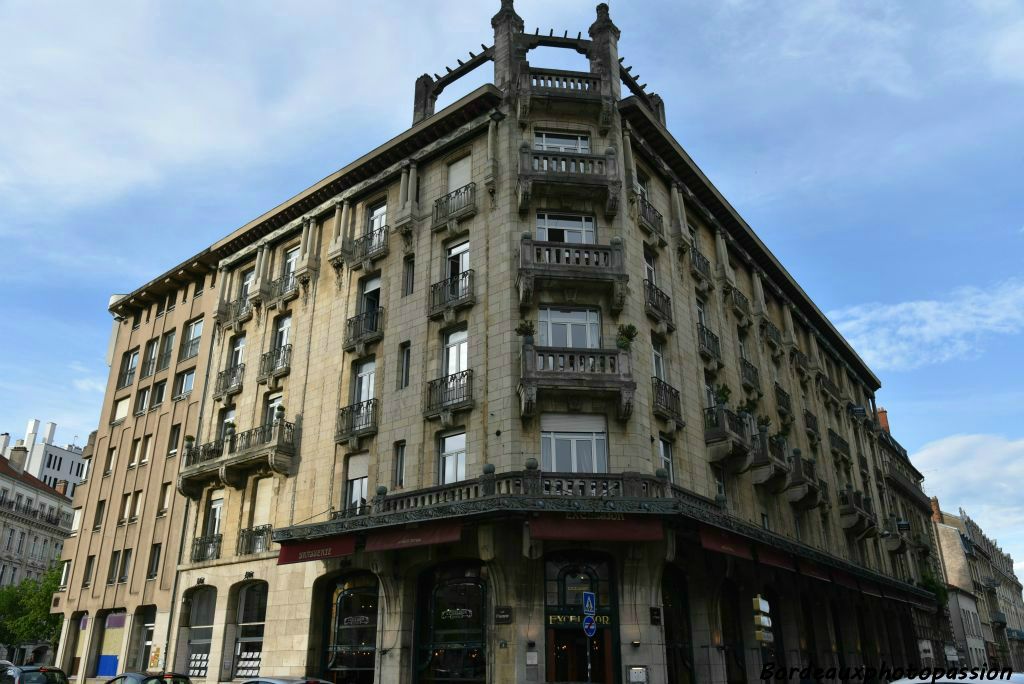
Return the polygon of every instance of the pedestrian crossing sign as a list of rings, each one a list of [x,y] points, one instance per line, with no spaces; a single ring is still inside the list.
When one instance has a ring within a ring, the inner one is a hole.
[[[595,615],[596,611],[596,597],[594,592],[583,592],[583,611],[584,615]]]

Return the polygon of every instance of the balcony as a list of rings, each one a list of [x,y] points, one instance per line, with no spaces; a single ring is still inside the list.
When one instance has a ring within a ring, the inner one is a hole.
[[[536,414],[538,397],[550,396],[565,400],[570,407],[578,405],[583,397],[612,396],[616,401],[619,420],[626,420],[631,416],[636,385],[631,374],[629,351],[621,349],[611,349],[539,347],[524,343],[521,354],[521,377],[518,390],[521,402],[521,415],[525,418]]]
[[[517,192],[519,213],[524,216],[529,212],[532,202],[539,206],[552,201],[580,200],[603,203],[606,216],[611,217],[617,214],[621,181],[617,176],[618,162],[613,148],[609,148],[606,154],[595,154],[534,150],[525,142],[520,149],[520,162]]]
[[[357,238],[346,241],[343,250],[344,258],[351,269],[356,270],[360,268],[371,270],[373,262],[386,256],[389,252],[389,226],[383,226]]]
[[[475,302],[475,290],[474,286],[475,276],[474,270],[470,269],[436,283],[431,286],[429,297],[428,316],[432,319],[443,318],[447,322],[453,322],[455,312],[461,309],[472,307]]]
[[[737,319],[737,325],[742,328],[746,328],[751,324],[751,320],[750,316],[751,308],[750,302],[746,295],[741,292],[738,288],[733,287],[729,292],[726,298],[727,304]]]
[[[761,394],[759,375],[758,368],[745,358],[740,358],[740,370],[741,382],[744,388],[749,392]]]
[[[1004,612],[996,610],[990,612],[990,620],[994,628],[1005,628],[1007,625],[1007,618]]]
[[[644,279],[643,286],[645,302],[645,310],[648,316],[663,325],[665,330],[662,332],[673,331],[675,328],[671,303],[671,298],[651,281]]]
[[[436,200],[433,207],[432,226],[433,231],[447,230],[450,236],[458,235],[467,231],[462,222],[477,214],[476,193],[476,183],[470,183],[467,185],[459,188]]]
[[[895,519],[889,519],[884,525],[883,531],[880,535],[883,541],[885,549],[888,553],[896,554],[905,552],[909,545],[909,541],[906,535],[900,531],[898,523]]]
[[[780,416],[784,422],[791,422],[793,412],[791,398],[789,394],[778,383],[774,383],[774,389],[777,409]]]
[[[474,406],[473,391],[473,370],[465,370],[430,381],[426,384],[424,416],[428,418],[440,418],[444,427],[450,425],[456,412],[469,410]]]
[[[609,245],[586,244],[575,244],[534,240],[525,236],[520,242],[520,262],[517,280],[520,308],[526,308],[533,303],[535,292],[549,290],[561,293],[570,290],[580,293],[594,293],[609,296],[611,310],[617,313],[622,311],[626,301],[628,277],[626,270],[622,240],[614,237]]]
[[[991,576],[982,576],[980,582],[984,588],[988,591],[994,592],[1000,586],[1001,582],[997,579]]]
[[[817,444],[820,440],[819,424],[816,416],[808,410],[805,409],[803,413],[804,417],[804,421],[805,431],[812,444]]]
[[[721,359],[721,350],[720,341],[717,335],[708,328],[703,325],[698,323],[697,329],[698,337],[698,350],[703,360],[706,369],[713,372],[716,371],[724,365]]]
[[[801,384],[805,384],[811,373],[810,361],[807,355],[798,349],[794,348],[791,353],[791,359],[794,367],[800,377]]]
[[[230,427],[223,438],[202,445],[186,447],[182,467],[178,480],[178,489],[182,494],[191,498],[198,498],[206,484],[219,483],[238,488],[244,487],[248,473],[263,469],[286,475],[290,474],[291,466],[296,453],[297,443],[295,425],[280,419],[237,434]]]
[[[252,317],[253,309],[248,297],[241,297],[233,301],[220,303],[215,314],[215,322],[222,327],[231,327],[243,323]]]
[[[859,537],[868,536],[873,536],[877,529],[871,505],[870,497],[865,496],[862,492],[846,489],[838,492],[840,519],[840,525],[846,531]]]
[[[286,344],[261,355],[257,381],[260,385],[265,383],[275,385],[278,379],[287,375],[290,371],[290,362],[292,350],[292,344]]]
[[[701,291],[706,292],[712,288],[713,283],[710,260],[695,247],[690,250],[690,269],[697,285],[697,289]]]
[[[931,514],[931,505],[929,497],[924,493],[919,482],[907,475],[900,466],[899,462],[894,457],[890,456],[884,459],[883,472],[885,479],[889,481],[891,485],[898,489],[905,495],[923,512],[929,515]]]
[[[183,341],[181,346],[178,360],[179,362],[196,357],[199,353],[201,338],[197,337],[198,338],[188,339]]]
[[[215,534],[192,539],[193,541],[190,556],[191,563],[198,563],[211,561],[219,559],[221,555],[221,550],[222,534]]]
[[[790,475],[786,485],[785,494],[787,501],[797,509],[806,510],[818,506],[821,501],[822,487],[822,481],[817,477],[815,460],[801,456],[799,450],[794,450]]]
[[[366,401],[356,403],[342,408],[338,410],[335,439],[337,443],[353,442],[358,445],[359,438],[374,435],[378,432],[379,404],[379,399],[371,399]]]
[[[852,463],[852,455],[849,442],[832,429],[828,429],[829,446],[832,453],[836,458],[843,459],[848,463]]]
[[[775,356],[777,352],[781,352],[783,348],[783,340],[781,330],[769,320],[765,319],[762,324],[762,336],[764,341],[773,351],[772,355]]]
[[[269,292],[267,302],[268,307],[272,307],[276,305],[285,303],[298,297],[299,291],[299,283],[295,273],[288,273],[269,283]]]
[[[362,356],[365,352],[366,346],[382,339],[383,335],[384,307],[378,307],[364,312],[352,317],[347,320],[343,346],[345,350],[350,352],[358,349],[357,355]]]
[[[134,367],[120,373],[117,380],[116,387],[119,390],[129,386],[134,382],[136,371]]]
[[[522,73],[519,92],[519,119],[526,124],[531,114],[544,115],[557,115],[572,114],[576,116],[583,115],[597,119],[603,131],[610,125],[611,111],[610,98],[602,98],[602,84],[599,75],[585,72],[528,67]]]
[[[219,372],[215,380],[214,398],[227,397],[241,391],[243,378],[246,364],[242,363]]]
[[[639,196],[637,206],[638,221],[640,228],[650,235],[656,237],[661,245],[667,244],[665,237],[664,222],[663,215],[645,197]]]
[[[820,389],[826,404],[832,406],[838,406],[842,403],[841,392],[837,384],[822,372],[818,379]]]
[[[270,550],[273,528],[268,524],[239,530],[236,546],[236,556],[244,556],[262,553]]]
[[[652,377],[653,401],[653,411],[656,416],[668,421],[672,421],[678,426],[683,426],[681,396],[679,391],[666,382],[656,377]]]
[[[788,476],[791,468],[785,450],[785,444],[783,440],[769,437],[766,430],[759,433],[756,439],[755,454],[752,462],[751,471],[753,485],[764,487],[767,491],[779,492],[787,487]]]
[[[730,472],[743,472],[751,467],[754,448],[748,417],[736,413],[721,405],[704,409],[704,432],[705,442],[709,449],[711,462],[721,464]]]

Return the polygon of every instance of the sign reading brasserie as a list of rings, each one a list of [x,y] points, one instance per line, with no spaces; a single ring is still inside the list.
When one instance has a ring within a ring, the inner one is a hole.
[[[466,608],[449,608],[441,612],[441,620],[451,620],[470,619],[473,615],[472,609]]]

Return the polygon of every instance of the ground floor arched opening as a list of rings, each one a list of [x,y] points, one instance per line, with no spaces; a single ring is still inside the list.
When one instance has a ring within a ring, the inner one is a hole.
[[[421,573],[418,586],[416,612],[417,633],[416,637],[414,679],[418,684],[438,684],[457,680],[461,684],[484,684],[487,674],[487,575],[485,566],[479,561],[470,560],[439,565]]]

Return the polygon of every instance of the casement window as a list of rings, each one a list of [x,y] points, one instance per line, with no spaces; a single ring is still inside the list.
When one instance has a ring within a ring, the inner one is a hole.
[[[652,285],[657,285],[658,282],[657,277],[656,256],[649,249],[644,248],[645,278]]]
[[[371,276],[360,281],[359,287],[360,291],[358,301],[358,312],[361,314],[370,314],[377,311],[380,307],[381,295],[381,280],[379,276]],[[367,321],[364,325],[364,330],[369,331],[375,331],[378,329],[375,321]]]
[[[394,465],[393,488],[400,488],[404,487],[405,481],[406,444],[403,440],[394,444]]]
[[[134,415],[140,415],[145,413],[148,408],[150,396],[151,388],[147,387],[139,390],[136,396]]]
[[[175,400],[183,399],[189,396],[193,390],[195,375],[195,368],[178,373],[175,377],[174,396]]]
[[[155,543],[152,544],[147,568],[146,579],[155,579],[159,573],[160,562],[162,549],[162,543]]]
[[[541,307],[538,315],[539,339],[540,346],[547,347],[576,348],[598,348],[600,344],[600,311],[592,309],[561,309],[550,307]]]
[[[177,297],[177,289],[167,294],[166,299],[166,310],[168,313],[174,310],[176,305]]]
[[[121,510],[118,520],[118,525],[124,524],[127,522],[130,515],[132,505],[131,502],[132,497],[131,493],[126,493],[122,495]]]
[[[150,376],[156,371],[159,343],[159,338],[153,338],[147,342],[144,352],[140,377],[144,378]]]
[[[65,560],[61,562],[59,585],[59,589],[64,589],[67,587],[70,575],[71,567],[71,560]]]
[[[116,459],[116,447],[110,447],[107,451],[104,468],[104,476],[110,475],[114,464]]]
[[[297,268],[297,264],[299,257],[299,247],[296,246],[284,252],[283,258],[281,275],[286,278],[294,275]]]
[[[129,460],[127,467],[130,468],[135,467],[138,463],[140,458],[142,442],[142,438],[135,438],[132,443]]]
[[[648,175],[643,172],[638,170],[637,172],[638,192],[641,200],[645,201],[649,201],[650,187],[650,179]]]
[[[224,439],[226,436],[228,425],[235,425],[235,418],[236,412],[234,407],[226,407],[220,410],[217,431],[217,435],[218,439]]]
[[[244,354],[246,343],[246,335],[236,335],[232,340],[230,352],[227,367],[230,368],[236,368],[244,362]]]
[[[368,479],[369,457],[365,454],[349,456],[347,463],[344,506],[346,510],[355,513],[361,513],[366,512],[368,498]]]
[[[114,402],[111,423],[116,424],[126,419],[128,415],[130,406],[130,397],[124,397]]]
[[[415,283],[415,258],[411,255],[406,257],[403,261],[402,283],[401,296],[404,297],[411,295],[414,291]]]
[[[272,425],[276,423],[278,418],[277,413],[277,408],[283,404],[283,395],[277,392],[276,394],[268,395],[264,404],[264,412],[263,419],[265,425]]]
[[[387,206],[386,202],[381,202],[367,208],[367,220],[365,226],[365,234],[370,235],[382,230],[387,225]]]
[[[81,526],[82,510],[81,506],[73,509],[72,515],[72,519],[71,534],[73,535],[77,534]]]
[[[89,587],[92,582],[95,566],[96,555],[89,555],[86,560],[83,573],[82,586],[84,588]]]
[[[665,357],[665,351],[663,342],[652,339],[653,376],[659,380],[667,383],[667,363]]]
[[[210,492],[206,505],[203,526],[202,525],[203,536],[210,537],[220,534],[221,529],[223,505],[224,501],[224,493],[223,489],[217,489]]]
[[[163,334],[161,341],[160,353],[158,358],[157,371],[163,370],[169,367],[172,358],[176,336],[176,332],[172,330]]]
[[[142,508],[142,490],[136,490],[132,495],[132,501],[130,513],[129,522],[132,522],[137,520],[141,514]]]
[[[468,333],[467,329],[462,329],[448,332],[445,336],[444,345],[444,373],[446,377],[468,370]]]
[[[459,282],[459,276],[464,273],[470,270],[469,258],[470,256],[470,241],[464,241],[448,246],[446,249],[444,278],[448,280],[454,284]],[[453,296],[458,296],[458,292],[452,292]]]
[[[96,510],[94,514],[93,527],[94,531],[101,529],[105,513],[106,500],[100,500],[98,501]]]
[[[447,192],[450,193],[465,187],[471,182],[472,162],[472,155],[466,155],[452,162],[447,165]]]
[[[748,354],[746,333],[741,328],[737,328],[737,340],[739,357],[743,360],[749,360]]]
[[[286,315],[277,317],[272,348],[276,350],[282,349],[290,343],[291,335],[291,325],[292,321],[290,315]]]
[[[712,480],[714,484],[716,496],[724,499],[727,495],[726,481],[723,469],[718,465],[711,465]]]
[[[164,482],[161,486],[159,503],[159,507],[157,511],[157,515],[162,515],[166,513],[170,507],[171,499],[172,486],[170,482]]]
[[[705,301],[699,298],[695,300],[695,309],[697,317],[697,321],[700,326],[708,327],[708,320]]]
[[[248,297],[252,284],[255,278],[255,268],[249,268],[242,272],[239,279],[238,298],[243,300]]]
[[[137,366],[139,361],[139,348],[123,353],[117,384],[118,389],[131,385],[134,380]]]
[[[543,151],[569,152],[576,153],[590,153],[590,142],[589,135],[585,134],[566,132],[542,131],[536,131],[534,137],[534,148]]]
[[[176,423],[171,426],[169,433],[167,457],[171,457],[176,455],[178,450],[178,446],[180,439],[181,427],[181,423]]]
[[[464,480],[466,476],[466,432],[458,432],[442,436],[439,441],[439,484],[448,484]]]
[[[141,324],[142,318],[142,309],[137,309],[133,311],[132,324],[132,329],[134,330],[139,328]]]
[[[590,415],[546,413],[541,415],[541,442],[542,468],[547,472],[608,473],[607,440],[607,433],[605,417],[601,415]]]
[[[204,290],[205,284],[205,275],[200,275],[197,279],[194,284],[193,295],[194,298],[201,296]]]
[[[660,467],[664,469],[668,474],[669,482],[675,482],[675,474],[673,452],[673,443],[664,437],[660,437],[658,441],[659,457]]]
[[[590,216],[565,214],[556,214],[544,212],[537,212],[537,240],[542,241],[575,244],[596,244],[596,231],[594,218]]]
[[[117,578],[120,566],[121,552],[117,550],[112,552],[108,569],[108,575],[106,581],[107,585],[113,585]]]
[[[375,396],[376,360],[371,358],[359,362],[353,365],[351,395],[353,404],[358,404],[372,400]]]
[[[411,343],[407,341],[400,344],[399,349],[398,380],[398,389],[402,389],[408,387],[410,383],[411,365]]]
[[[167,380],[163,380],[153,384],[150,400],[150,409],[161,406],[165,398]]]
[[[198,355],[200,346],[203,327],[203,319],[201,318],[190,322],[186,325],[184,337],[182,343],[179,361],[190,359]]]
[[[122,552],[120,567],[117,580],[119,584],[127,582],[130,570],[132,555],[132,548],[127,548]]]

